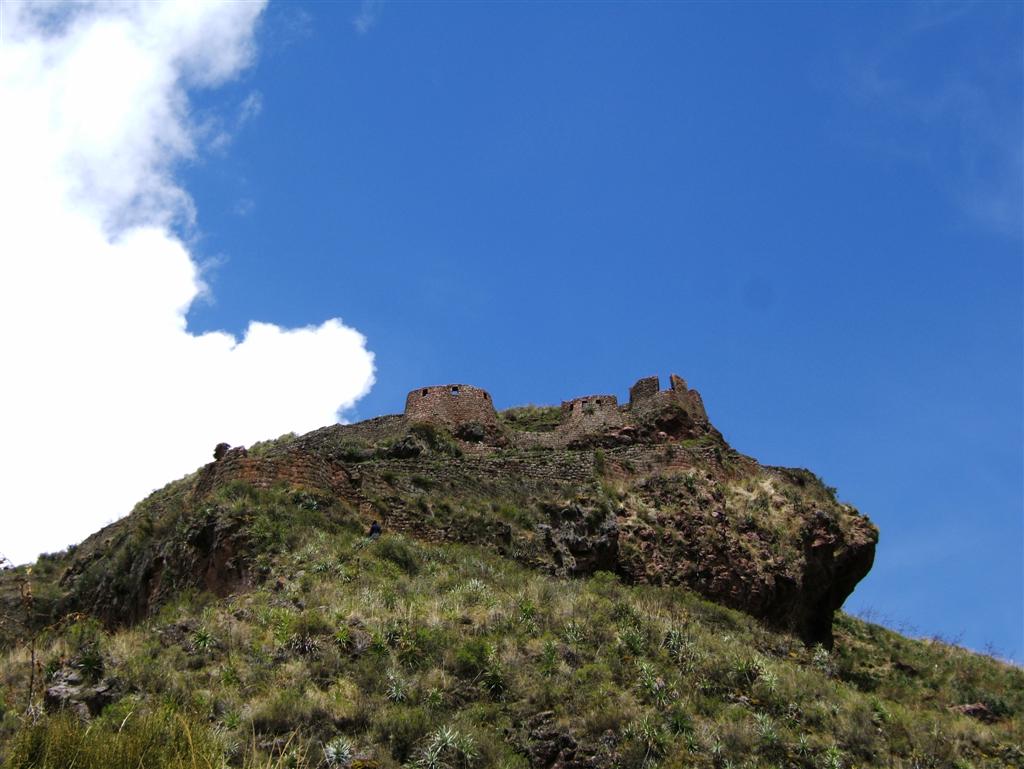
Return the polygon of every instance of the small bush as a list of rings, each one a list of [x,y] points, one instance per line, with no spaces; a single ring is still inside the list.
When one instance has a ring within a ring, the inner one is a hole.
[[[400,763],[406,762],[434,725],[429,712],[420,707],[405,705],[393,705],[381,711],[372,727],[375,739],[381,743],[387,745],[393,758]]]
[[[255,732],[263,734],[286,734],[298,728],[320,728],[333,724],[333,714],[328,708],[329,703],[325,695],[318,691],[293,686],[276,688],[269,697],[255,706],[252,715],[252,727]]]
[[[416,575],[420,569],[420,559],[415,550],[404,539],[386,534],[378,540],[376,549],[378,556],[395,564],[403,571],[410,575]]]
[[[462,451],[451,434],[443,428],[431,423],[422,422],[414,424],[410,427],[410,433],[424,441],[433,451],[456,457],[462,457]]]
[[[475,679],[486,670],[490,656],[490,648],[486,641],[479,639],[471,639],[462,644],[456,652],[454,662],[454,673],[463,678]]]

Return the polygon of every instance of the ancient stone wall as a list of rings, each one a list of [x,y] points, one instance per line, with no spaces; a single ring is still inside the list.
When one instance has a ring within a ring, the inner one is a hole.
[[[708,418],[700,394],[695,390],[689,389],[684,379],[675,374],[670,374],[670,386],[668,390],[660,390],[660,381],[657,376],[640,379],[630,390],[630,399],[629,410],[638,416],[646,412],[661,410],[674,404],[682,407],[696,424],[707,424]]]
[[[660,380],[658,376],[651,376],[639,380],[630,388],[629,395],[630,406],[636,405],[638,402],[660,393]]]
[[[462,383],[419,388],[410,392],[406,398],[405,417],[412,422],[427,422],[444,425],[451,428],[470,423],[478,423],[486,427],[497,427],[497,415],[490,396],[485,390]]]
[[[533,456],[518,456],[513,454],[464,456],[456,462],[436,457],[423,457],[370,463],[360,466],[363,490],[373,489],[377,496],[385,499],[388,495],[391,484],[382,478],[388,469],[400,469],[401,476],[423,475],[451,494],[472,496],[480,493],[487,479],[513,477],[524,483],[536,483],[542,485],[561,482],[577,485],[593,481],[595,477],[593,451],[569,451]]]
[[[565,434],[556,430],[549,432],[513,432],[508,435],[508,446],[517,449],[525,450],[536,449],[550,449],[563,448],[567,443]]]
[[[403,415],[385,415],[353,424],[341,424],[328,426],[303,436],[300,440],[303,446],[317,447],[327,445],[343,445],[347,443],[359,443],[370,445],[400,437],[406,430],[408,422]]]
[[[288,451],[274,457],[249,457],[244,448],[236,447],[229,451],[216,461],[205,466],[201,471],[192,495],[198,498],[229,482],[240,481],[259,488],[267,488],[280,484],[330,494],[343,494],[347,485],[346,478],[322,458],[311,452],[299,451]]]
[[[708,422],[707,416],[701,396],[697,390],[688,388],[684,379],[675,374],[670,374],[670,391],[683,406],[696,422]]]
[[[613,395],[590,395],[561,403],[562,415],[562,422],[555,431],[560,438],[570,441],[587,434],[598,433],[610,428],[621,427],[624,423],[624,418],[618,406],[617,396]]]

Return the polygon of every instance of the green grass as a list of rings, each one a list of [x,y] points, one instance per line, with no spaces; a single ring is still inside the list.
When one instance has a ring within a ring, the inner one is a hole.
[[[949,644],[914,640],[840,614],[833,652],[806,648],[793,637],[767,631],[754,620],[677,588],[625,586],[607,572],[568,582],[530,571],[479,546],[425,544],[392,533],[369,545],[358,530],[315,515],[310,500],[282,493],[243,494],[237,489],[219,499],[246,498],[251,515],[308,516],[282,543],[274,535],[264,584],[224,599],[184,596],[141,625],[111,633],[75,622],[45,638],[39,653],[43,670],[54,671],[83,653],[99,655],[101,675],[118,680],[122,696],[89,725],[66,713],[24,713],[29,666],[24,649],[12,648],[0,662],[0,763],[13,769],[167,767],[325,767],[325,746],[333,744],[364,767],[445,766],[525,768],[531,740],[525,724],[540,711],[553,711],[552,722],[605,767],[651,767],[1005,767],[1021,765],[1024,672]],[[989,725],[953,712],[951,706],[982,701],[999,720]],[[179,639],[169,628],[190,627]]]
[[[86,727],[70,714],[58,714],[22,726],[8,745],[4,766],[16,769],[68,769],[72,767],[103,767],[107,769],[137,769],[141,767],[166,767],[170,769],[217,769],[223,765],[226,746],[210,726],[185,717],[172,707],[163,707],[147,712],[117,709]]]
[[[512,430],[522,432],[552,432],[561,424],[562,418],[561,408],[557,406],[543,406],[528,405],[507,409],[499,413],[499,419],[503,425]]]

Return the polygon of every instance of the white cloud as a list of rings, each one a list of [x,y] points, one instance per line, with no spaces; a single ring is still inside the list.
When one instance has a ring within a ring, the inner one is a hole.
[[[226,152],[235,136],[245,125],[255,119],[262,112],[263,106],[262,94],[257,91],[253,91],[239,104],[234,117],[234,125],[230,128],[226,126],[225,121],[220,115],[208,117],[205,123],[199,128],[198,133],[202,136],[210,137],[205,141],[205,148],[216,153]]]
[[[910,6],[905,24],[893,24],[873,47],[851,53],[847,89],[866,121],[858,131],[857,139],[901,161],[910,162],[928,171],[942,191],[971,219],[988,231],[1019,240],[1024,232],[1024,156],[1020,139],[1021,130],[1019,45],[990,37],[1008,11],[996,5],[924,3]],[[949,47],[950,55],[931,66],[914,68],[913,61],[927,61],[931,51]]]
[[[191,334],[186,327],[186,311],[205,289],[195,259],[172,227],[192,221],[191,200],[173,179],[174,164],[195,155],[198,132],[189,117],[188,89],[221,85],[253,62],[253,33],[263,8],[262,2],[99,2],[70,5],[29,5],[9,1],[1,4],[0,97],[4,116],[0,123],[0,351],[0,462],[5,478],[0,527],[0,551],[19,563],[79,540],[107,521],[123,515],[147,492],[207,461],[214,444],[223,440],[238,444],[331,423],[373,384],[373,360],[361,335],[334,318],[314,327],[291,329],[253,321],[241,341],[226,333]],[[247,120],[259,113],[257,94],[241,110]]]
[[[237,122],[240,127],[251,120],[255,118],[262,112],[263,106],[263,101],[262,94],[257,91],[251,91],[240,105]]]
[[[353,25],[358,33],[362,35],[366,34],[376,25],[383,0],[362,0],[359,12],[352,20]]]
[[[233,213],[238,216],[242,217],[249,216],[255,208],[255,202],[252,198],[244,197],[237,200],[233,208]]]

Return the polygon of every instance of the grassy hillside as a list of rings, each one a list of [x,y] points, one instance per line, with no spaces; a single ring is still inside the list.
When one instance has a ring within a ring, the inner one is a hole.
[[[565,580],[526,567],[487,548],[451,542],[432,544],[390,533],[372,544],[363,537],[364,521],[342,502],[319,500],[283,488],[259,491],[240,483],[217,489],[208,508],[224,519],[246,515],[257,585],[219,599],[208,592],[182,592],[146,620],[114,632],[74,614],[36,635],[16,623],[17,601],[7,600],[5,651],[0,659],[0,764],[11,769],[137,769],[141,767],[574,767],[975,767],[1024,766],[1024,672],[944,643],[913,640],[850,617],[837,615],[833,650],[812,647],[679,587],[627,586],[607,572]],[[32,574],[7,572],[4,588],[36,582],[40,606],[59,582],[55,562],[43,560]],[[43,692],[63,685],[88,694],[57,708],[43,706]],[[979,705],[971,716],[956,711],[962,705]],[[31,666],[30,637],[35,638],[36,667]],[[131,554],[118,567],[131,573]],[[187,542],[187,527],[174,536]]]
[[[531,568],[560,576],[583,576],[609,570],[630,584],[683,585],[714,601],[744,611],[809,642],[831,646],[833,614],[872,565],[878,533],[871,521],[807,470],[766,467],[730,448],[718,434],[708,431],[695,438],[599,432],[573,438],[573,446],[517,446],[509,436],[529,436],[531,441],[550,433],[507,431],[487,441],[463,440],[439,426],[389,417],[353,425],[340,425],[230,451],[192,475],[168,485],[139,504],[131,515],[94,534],[69,553],[39,563],[35,590],[37,622],[45,624],[73,611],[85,612],[113,625],[140,620],[185,588],[205,589],[220,595],[264,579],[268,568],[257,556],[284,536],[278,504],[252,505],[245,488],[292,487],[300,514],[291,529],[313,525],[328,509],[358,511],[365,526],[374,519],[419,541],[478,544]],[[9,582],[0,577],[0,607],[11,599]],[[537,408],[512,410],[511,414],[549,413]],[[671,421],[677,411],[670,409],[659,417]]]

